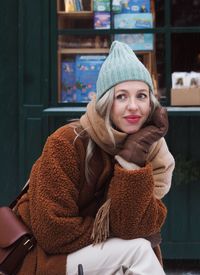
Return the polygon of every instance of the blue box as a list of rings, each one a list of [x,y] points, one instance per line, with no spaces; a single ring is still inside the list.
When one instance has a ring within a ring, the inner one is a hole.
[[[94,15],[94,29],[110,29],[110,18],[111,20],[110,12],[95,12]]]
[[[124,13],[150,13],[150,0],[122,0],[121,3],[121,12]]]
[[[129,29],[140,28],[152,28],[153,26],[153,20],[152,13],[122,13],[120,14],[115,14],[114,17],[114,25],[116,29],[120,29],[125,28]]]
[[[154,42],[154,35],[152,34],[142,33],[140,34],[115,34],[115,40],[126,43],[127,44],[135,51],[149,51],[153,50]]]
[[[65,60],[67,61],[62,61],[61,66],[61,102],[76,102],[76,88],[75,81],[76,83],[75,74],[75,62],[73,61],[69,61]]]
[[[98,75],[100,68],[106,57],[105,55],[77,55],[76,58],[76,96],[77,102],[89,102],[94,94],[96,94],[96,83]]]

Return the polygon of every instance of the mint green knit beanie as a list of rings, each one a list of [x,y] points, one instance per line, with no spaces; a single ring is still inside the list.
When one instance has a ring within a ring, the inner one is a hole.
[[[152,79],[148,70],[137,57],[131,48],[126,44],[118,41],[114,41],[110,48],[109,54],[104,62],[101,67],[98,77],[96,85],[96,89],[97,95],[96,97],[97,101],[112,87],[121,82],[132,80],[142,81],[146,83],[149,87],[151,92],[153,92],[153,86]]]

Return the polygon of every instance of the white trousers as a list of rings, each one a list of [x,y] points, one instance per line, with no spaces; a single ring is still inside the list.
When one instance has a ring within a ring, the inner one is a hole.
[[[84,273],[84,275],[120,275],[124,274],[129,275],[166,275],[154,252],[151,247],[150,242],[142,238],[131,240],[124,240],[116,238],[109,238],[103,245],[99,244],[94,246],[90,245],[71,254],[67,256],[67,268],[66,275],[73,275],[78,274],[78,264],[82,264]]]

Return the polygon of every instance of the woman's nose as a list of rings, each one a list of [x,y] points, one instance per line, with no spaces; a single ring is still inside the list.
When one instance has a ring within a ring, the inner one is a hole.
[[[131,97],[128,102],[128,107],[127,105],[128,110],[136,110],[138,107],[137,103],[135,99],[131,99]]]

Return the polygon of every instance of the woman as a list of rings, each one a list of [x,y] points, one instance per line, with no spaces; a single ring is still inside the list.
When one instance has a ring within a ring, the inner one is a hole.
[[[28,193],[22,197],[17,206],[17,212],[33,232],[37,240],[37,245],[27,256],[18,274],[77,274],[78,264],[82,263],[85,274],[143,274],[162,275],[164,271],[158,259],[162,261],[159,253],[160,231],[166,217],[166,208],[161,200],[170,189],[174,160],[168,149],[163,137],[168,129],[168,123],[166,110],[160,106],[153,93],[152,81],[148,71],[126,44],[115,41],[112,45],[108,56],[101,68],[97,82],[97,96],[87,105],[87,110],[80,120],[64,126],[59,129],[48,138],[41,156],[36,162],[32,168]]]

